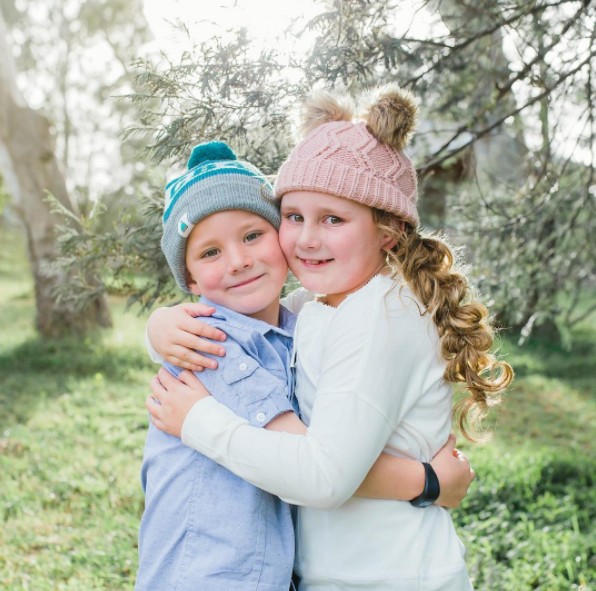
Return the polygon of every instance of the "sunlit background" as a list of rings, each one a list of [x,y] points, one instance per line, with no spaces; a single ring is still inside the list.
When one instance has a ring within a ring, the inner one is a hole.
[[[293,144],[294,115],[300,99],[319,87],[347,87],[357,93],[370,84],[395,80],[422,97],[420,125],[408,149],[419,171],[419,209],[425,232],[438,230],[456,245],[470,279],[498,325],[498,348],[518,373],[512,389],[486,423],[495,433],[490,445],[467,448],[478,476],[462,509],[453,514],[476,588],[488,591],[593,591],[596,572],[593,549],[596,350],[596,103],[594,93],[596,65],[595,6],[584,0],[391,0],[0,0],[0,495],[0,588],[12,591],[127,591],[133,589],[137,560],[137,531],[143,501],[138,476],[147,419],[142,402],[155,369],[146,357],[143,340],[148,309],[184,298],[174,284],[159,247],[165,178],[180,172],[194,143],[223,138],[241,155],[274,176]],[[49,207],[48,190],[63,207],[59,215]]]

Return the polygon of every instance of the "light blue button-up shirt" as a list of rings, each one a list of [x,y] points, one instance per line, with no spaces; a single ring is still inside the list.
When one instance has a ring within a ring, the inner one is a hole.
[[[255,487],[184,444],[178,438],[165,434],[150,424],[145,447],[141,475],[145,498],[145,508],[139,532],[139,568],[135,590],[142,591],[284,591],[289,590],[294,554],[294,536],[290,507],[278,498]],[[213,396],[255,426],[264,426],[281,413],[297,409],[293,393],[292,373],[290,366],[295,316],[282,307],[278,328],[214,304],[203,297],[202,302],[215,307],[217,311],[212,317],[200,319],[227,332],[226,356],[218,359],[219,369],[203,371],[199,377]],[[164,364],[175,376],[181,368]]]

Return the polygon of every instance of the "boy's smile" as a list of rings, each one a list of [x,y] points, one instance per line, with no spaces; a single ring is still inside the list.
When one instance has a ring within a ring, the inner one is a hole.
[[[193,229],[187,241],[186,265],[189,278],[188,285],[193,294],[206,296],[213,302],[245,315],[276,325],[279,319],[279,295],[287,276],[288,267],[279,244],[277,231],[267,220],[253,213],[242,210],[230,210],[215,213],[201,220]]]

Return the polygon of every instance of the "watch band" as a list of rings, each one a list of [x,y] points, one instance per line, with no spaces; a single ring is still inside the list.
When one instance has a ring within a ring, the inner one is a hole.
[[[422,508],[432,505],[438,498],[440,494],[440,486],[438,478],[430,463],[422,462],[425,470],[425,479],[424,488],[421,494],[409,501],[412,506]]]

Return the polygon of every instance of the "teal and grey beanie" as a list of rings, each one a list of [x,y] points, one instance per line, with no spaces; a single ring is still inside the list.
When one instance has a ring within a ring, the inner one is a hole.
[[[163,233],[161,241],[161,247],[178,285],[187,292],[185,256],[187,239],[195,224],[214,213],[227,210],[245,210],[261,216],[278,229],[280,225],[279,203],[274,200],[273,188],[261,171],[249,163],[240,161],[230,147],[222,142],[209,142],[194,146],[185,173],[169,182],[165,189],[165,205],[163,217]]]

